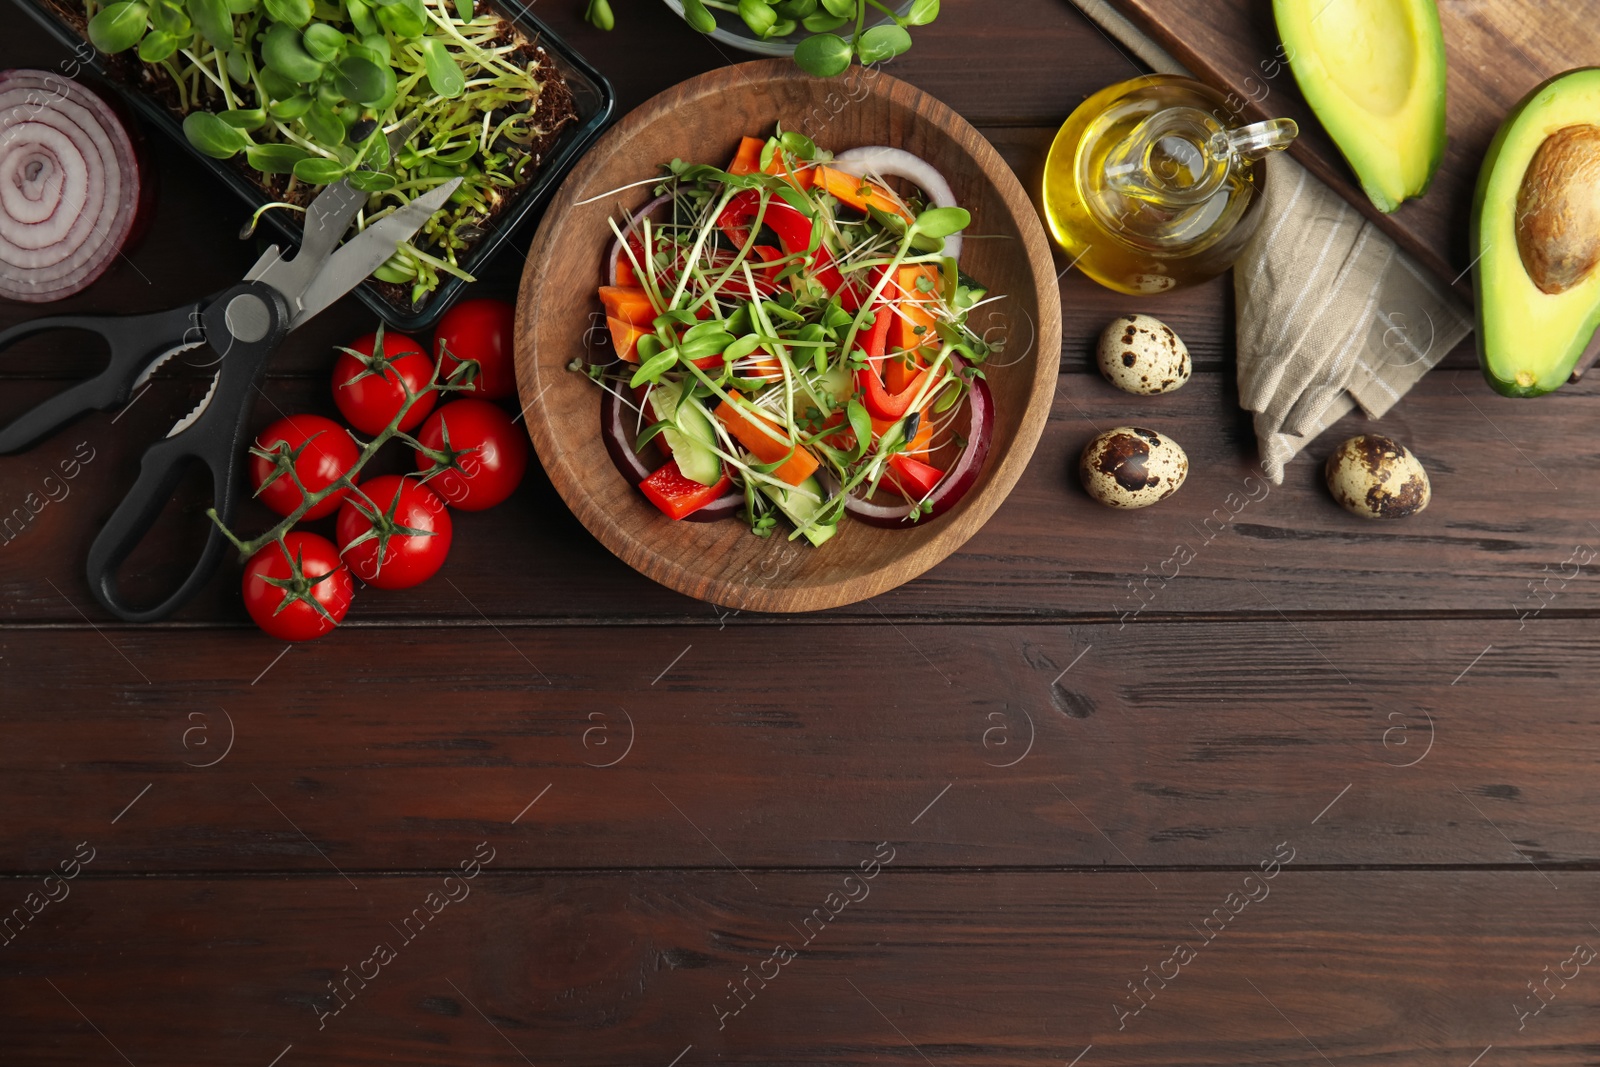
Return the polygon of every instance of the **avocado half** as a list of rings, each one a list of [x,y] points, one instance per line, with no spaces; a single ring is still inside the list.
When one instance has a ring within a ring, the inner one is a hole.
[[[1301,92],[1354,171],[1366,195],[1384,213],[1393,212],[1404,200],[1425,193],[1441,160],[1445,143],[1446,64],[1442,29],[1434,0],[1274,0],[1273,11],[1282,44]]]
[[[1480,365],[1490,385],[1503,396],[1528,397],[1549,393],[1565,383],[1600,321],[1600,148],[1600,68],[1581,68],[1557,76],[1536,87],[1510,112],[1491,143],[1479,174],[1472,212],[1471,250],[1474,255]]]

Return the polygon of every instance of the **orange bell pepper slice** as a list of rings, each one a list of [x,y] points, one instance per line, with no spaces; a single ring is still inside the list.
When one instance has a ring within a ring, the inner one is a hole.
[[[618,357],[633,364],[639,362],[637,351],[640,338],[652,332],[624,320],[608,315],[607,323]]]
[[[804,448],[787,441],[775,439],[766,433],[743,411],[724,401],[715,411],[715,415],[733,437],[762,463],[775,463],[789,455],[787,460],[772,472],[774,477],[792,486],[798,486],[817,470],[819,464],[814,455]],[[782,436],[783,430],[769,420],[767,424]],[[734,391],[731,395],[737,398],[739,394]]]
[[[912,352],[937,341],[936,322],[928,307],[938,304],[939,269],[931,264],[915,264],[898,268],[886,294],[888,298],[897,302],[897,312],[891,333],[891,341],[894,347],[907,352]],[[926,292],[917,288],[917,279],[927,277],[934,288]]]
[[[727,173],[734,175],[745,175],[760,172],[760,156],[765,143],[764,140],[744,135],[740,140],[735,156],[727,168]]]
[[[644,289],[603,286],[597,291],[609,317],[613,317],[640,327],[651,328],[658,313]]]
[[[643,288],[639,279],[625,250],[619,251],[616,269],[617,288]]]
[[[753,358],[751,368],[738,372],[741,377],[752,378],[759,378],[771,381],[781,381],[784,377],[783,366],[777,358],[763,353],[757,353]]]
[[[764,171],[760,164],[760,157],[766,145],[766,140],[746,136],[741,138],[734,157],[727,168],[727,173],[734,175],[744,175],[764,172],[771,175],[783,177],[789,184],[802,191],[811,180],[810,172],[815,168],[808,164],[792,170],[784,166],[781,156],[776,154]]]
[[[930,418],[920,419],[917,433],[898,455],[903,455],[925,462],[929,455],[933,431],[933,422]],[[871,422],[874,439],[881,438],[897,420],[872,418]]]
[[[898,215],[909,223],[915,221],[914,216],[896,201],[886,189],[868,180],[825,165],[818,165],[813,172],[813,186],[823,190],[838,200],[864,213],[873,207],[890,214]]]
[[[917,380],[922,370],[926,368],[926,362],[918,355],[914,353],[907,356],[891,358],[886,365],[884,378],[887,391],[893,394],[901,393]]]

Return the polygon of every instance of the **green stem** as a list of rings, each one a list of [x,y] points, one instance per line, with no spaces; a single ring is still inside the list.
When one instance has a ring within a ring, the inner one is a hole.
[[[189,60],[192,68],[196,73],[215,84],[221,89],[222,84],[216,78],[202,60],[187,49],[180,49],[179,53]],[[195,99],[198,100],[198,94]]]
[[[221,520],[214,508],[207,510],[207,514],[237,550],[243,563],[267,545],[280,539],[315,506],[336,493],[352,492],[371,502],[358,487],[356,477],[387,441],[396,437],[426,454],[437,463],[449,461],[444,454],[423,446],[398,428],[414,406],[422,397],[437,393],[447,393],[469,388],[476,376],[476,362],[464,360],[446,381],[439,381],[439,365],[435,365],[432,378],[427,385],[413,393],[403,379],[398,379],[407,396],[390,423],[362,447],[357,459],[348,471],[320,490],[308,491],[293,464],[285,471],[301,494],[301,503],[290,513],[260,535],[247,541],[240,540]]]
[[[179,95],[179,110],[186,113],[190,108],[189,96],[184,79],[169,57],[160,64],[168,73]]]
[[[906,24],[905,20],[898,16],[893,10],[877,0],[866,0],[867,3],[881,11],[892,19],[895,23],[903,28]]]
[[[226,67],[226,56],[219,50],[214,50],[212,55],[217,67],[219,75],[218,83],[221,88],[227,110],[238,110],[240,106],[238,100],[233,94],[230,77]]]

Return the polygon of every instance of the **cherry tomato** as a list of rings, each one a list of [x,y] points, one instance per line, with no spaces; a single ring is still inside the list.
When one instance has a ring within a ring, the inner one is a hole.
[[[333,543],[315,534],[293,531],[285,535],[283,544],[271,543],[259,550],[245,565],[242,588],[246,611],[263,631],[280,640],[301,641],[319,637],[333,629],[346,616],[352,600],[354,584]]]
[[[430,417],[415,437],[429,449],[452,452],[455,457],[448,469],[432,477],[427,484],[452,506],[469,511],[485,510],[506,500],[521,481],[527,467],[529,444],[526,435],[501,408],[480,399],[461,399],[443,406]],[[418,471],[433,471],[435,464],[424,452],[414,451]]]
[[[293,469],[306,490],[314,493],[327,487],[348,471],[359,459],[359,450],[344,428],[332,420],[318,415],[305,414],[286,417],[268,426],[255,440],[256,448],[271,452],[278,442],[284,442],[299,455],[293,462]],[[249,459],[251,476],[257,498],[278,515],[288,516],[303,503],[304,496],[286,468],[277,461],[252,454]],[[330,495],[305,512],[302,519],[313,520],[332,514],[348,491],[341,490]]]
[[[400,383],[404,381],[413,394],[419,393],[432,381],[433,363],[419,344],[405,335],[385,332],[381,357],[373,357],[376,333],[358,339],[342,351],[335,362],[332,381],[334,400],[344,418],[358,431],[369,436],[379,433],[394,419],[404,404],[405,392]],[[429,392],[414,403],[398,427],[408,431],[422,422],[434,406],[437,393]]]
[[[411,477],[384,474],[363,485],[360,494],[351,494],[341,507],[336,524],[336,536],[341,555],[354,575],[374,587],[385,589],[410,588],[433,576],[443,564],[451,547],[453,522],[443,501],[430,489]]]
[[[448,377],[463,360],[476,360],[479,366],[473,386],[461,394],[486,399],[497,399],[511,396],[517,391],[513,363],[515,311],[512,305],[498,299],[480,298],[461,302],[445,313],[436,329],[434,350],[441,363],[441,378]]]

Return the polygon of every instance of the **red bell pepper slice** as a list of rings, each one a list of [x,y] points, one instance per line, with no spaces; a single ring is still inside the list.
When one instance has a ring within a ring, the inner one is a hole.
[[[683,475],[676,461],[672,460],[642,481],[639,487],[646,497],[671,519],[680,520],[715,501],[727,492],[732,484],[725,469],[722,477],[716,485],[708,487]]]
[[[777,235],[784,252],[788,254],[804,253],[811,247],[812,221],[799,211],[780,199],[769,199],[762,220]],[[759,190],[747,189],[734,196],[718,218],[717,225],[730,240],[742,247],[750,238],[749,225],[761,210]],[[824,247],[818,247],[814,257],[814,275],[830,296],[839,296],[846,310],[856,310],[860,307],[859,297],[847,287],[844,278],[835,265],[831,253]]]
[[[904,454],[894,454],[888,461],[892,472],[891,479],[915,499],[923,499],[936,487],[945,474],[938,468]]]
[[[870,414],[875,418],[892,420],[904,417],[929,372],[924,370],[916,374],[904,390],[892,394],[887,391],[881,378],[869,366],[857,372],[857,386],[861,393],[864,405]]]
[[[881,363],[887,348],[887,337],[894,314],[891,306],[885,303],[880,303],[872,324],[866,333],[862,349],[867,359],[869,367],[876,369]]]
[[[865,407],[874,418],[894,421],[904,416],[929,372],[924,369],[911,377],[900,391],[888,393],[878,369],[886,349],[886,336],[895,311],[886,304],[879,307],[872,327],[867,333],[863,351],[867,358],[867,365],[856,372],[856,383]]]
[[[879,371],[886,350],[887,336],[895,310],[886,303],[879,306],[872,326],[865,335],[861,349],[867,360],[867,365],[856,372],[856,384],[865,407],[874,418],[884,420],[895,420],[904,416],[928,372],[923,371],[910,378],[901,390],[891,393],[887,391]]]
[[[757,293],[766,298],[776,294],[780,287],[776,277],[785,264],[778,262],[784,254],[780,249],[769,245],[757,245],[752,248],[748,260],[755,287],[746,294],[752,297]],[[718,269],[725,269],[733,260],[733,255],[725,253],[719,253],[711,257],[712,265]],[[742,272],[737,272],[729,281],[737,285],[737,291],[746,291]]]

